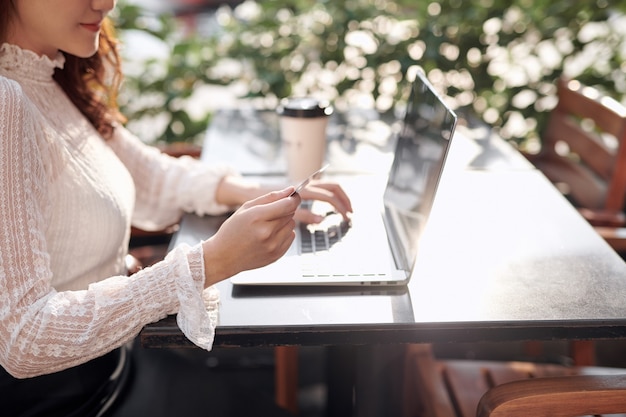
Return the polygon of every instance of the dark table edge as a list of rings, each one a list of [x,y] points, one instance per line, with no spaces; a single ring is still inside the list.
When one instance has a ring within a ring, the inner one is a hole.
[[[448,323],[433,323],[421,325],[418,323],[386,325],[329,325],[322,327],[289,326],[284,328],[255,326],[254,330],[247,328],[218,327],[215,334],[214,347],[244,347],[294,345],[299,346],[396,344],[409,343],[472,343],[497,341],[502,342],[526,341],[626,339],[626,317],[622,320],[597,320],[581,321],[578,325],[564,324],[556,320],[548,320],[538,323],[534,321],[528,324],[521,320],[516,322],[491,322],[482,324],[472,323],[471,328],[464,322]],[[174,315],[144,328],[140,335],[142,347],[150,348],[191,348],[196,346],[177,328]]]

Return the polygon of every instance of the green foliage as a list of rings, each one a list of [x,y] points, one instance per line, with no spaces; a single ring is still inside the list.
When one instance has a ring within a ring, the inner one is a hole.
[[[215,82],[204,75],[205,69],[216,62],[211,56],[213,48],[199,36],[184,36],[179,22],[170,14],[153,14],[137,6],[123,3],[119,5],[115,16],[117,29],[123,42],[134,36],[143,35],[136,43],[148,42],[158,52],[154,54],[148,53],[140,57],[132,56],[123,47],[125,80],[120,97],[120,106],[122,111],[133,123],[147,126],[148,133],[142,134],[144,138],[152,136],[153,140],[164,142],[186,141],[199,142],[210,120],[210,114],[206,111],[194,117],[188,106],[190,99],[196,90],[203,85]]]
[[[623,13],[626,6],[609,5],[608,0],[556,1],[521,0],[449,0],[426,2],[410,0],[296,0],[254,2],[249,0],[234,8],[223,6],[215,13],[214,28],[199,27],[199,33],[183,36],[173,29],[172,18],[159,17],[161,31],[152,31],[170,46],[171,53],[165,69],[150,78],[152,62],[148,62],[142,78],[129,80],[129,90],[164,92],[160,107],[141,111],[168,111],[186,134],[203,127],[184,115],[180,99],[187,97],[201,83],[244,86],[243,98],[262,98],[269,106],[280,98],[294,94],[314,94],[333,100],[338,108],[363,105],[385,111],[407,94],[402,87],[418,66],[424,68],[431,80],[453,99],[452,105],[463,110],[468,109],[496,128],[503,137],[519,143],[534,139],[542,127],[545,114],[554,104],[554,79],[563,73],[586,84],[598,86],[621,100],[626,94],[626,36]],[[141,21],[140,14],[127,14],[125,7],[120,14],[127,22]],[[167,128],[166,139],[176,136],[181,129]]]

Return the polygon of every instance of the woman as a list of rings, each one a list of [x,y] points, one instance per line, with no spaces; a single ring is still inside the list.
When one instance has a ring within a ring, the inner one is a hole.
[[[212,286],[242,270],[260,267],[280,258],[294,238],[295,219],[307,222],[319,221],[314,214],[299,209],[300,195],[290,196],[293,187],[273,192],[243,180],[226,166],[207,167],[190,159],[172,159],[147,146],[126,130],[114,100],[121,78],[116,42],[106,16],[115,7],[115,0],[0,0],[0,363],[6,372],[0,378],[0,413],[15,415],[99,415],[110,407],[122,389],[129,365],[123,348],[146,324],[175,313],[183,334],[200,347],[211,349],[220,295]],[[225,212],[239,207],[214,236],[193,247],[178,247],[161,262],[126,278],[124,264],[131,225],[156,229],[175,222],[184,210],[200,214]],[[301,192],[303,198],[329,201],[344,215],[351,210],[349,199],[337,184],[317,183]]]

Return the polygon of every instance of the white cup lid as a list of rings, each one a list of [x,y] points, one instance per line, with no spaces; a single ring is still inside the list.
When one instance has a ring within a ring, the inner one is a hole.
[[[282,100],[280,105],[277,110],[278,114],[283,116],[301,118],[311,118],[328,116],[332,114],[333,108],[327,100],[321,100],[311,97],[290,97]]]

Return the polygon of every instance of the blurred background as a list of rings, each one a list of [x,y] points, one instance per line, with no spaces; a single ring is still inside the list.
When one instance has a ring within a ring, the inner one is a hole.
[[[128,127],[146,141],[163,146],[181,141],[199,146],[216,110],[244,106],[274,109],[281,97],[310,94],[331,100],[337,109],[360,107],[394,113],[408,94],[406,82],[420,66],[460,115],[485,124],[516,147],[529,150],[538,148],[547,113],[556,105],[556,79],[562,74],[598,88],[626,105],[626,2],[599,0],[446,0],[440,1],[392,0],[120,0],[113,16],[121,39],[126,76],[121,97],[122,110],[130,120]],[[257,387],[273,394],[273,349],[219,349],[211,353],[190,349],[181,353],[235,381]],[[327,352],[324,347],[302,347],[300,351],[300,416],[325,416]],[[500,359],[525,359],[521,343],[461,344],[436,346],[437,356]],[[625,345],[620,342],[596,343],[599,365],[626,366]],[[544,354],[549,362],[566,362],[567,342],[544,342]]]
[[[121,99],[123,111],[132,121],[128,127],[149,142],[200,141],[215,109],[241,104],[272,109],[280,98],[290,95],[312,94],[332,100],[337,108],[366,107],[388,112],[407,95],[405,79],[410,78],[418,65],[425,69],[431,81],[449,97],[452,105],[460,114],[474,115],[495,129],[498,134],[521,148],[536,147],[546,114],[555,104],[555,79],[562,74],[599,88],[623,103],[626,97],[626,3],[603,0],[506,0],[451,0],[435,1],[395,0],[286,0],[276,1],[204,0],[121,0],[114,15],[122,42],[127,77]]]

